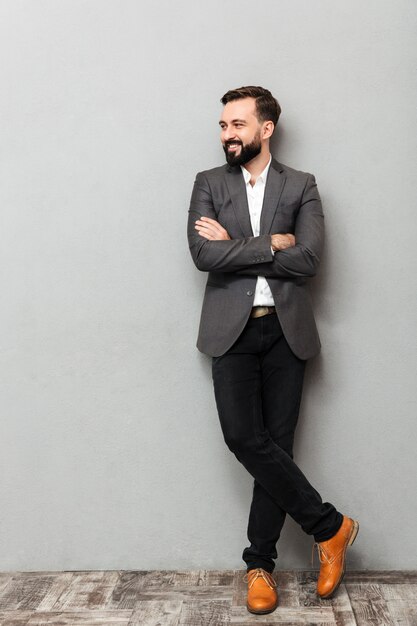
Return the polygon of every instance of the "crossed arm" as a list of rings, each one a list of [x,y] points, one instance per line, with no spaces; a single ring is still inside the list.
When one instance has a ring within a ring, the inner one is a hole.
[[[196,220],[195,227],[199,234],[209,240],[231,240],[231,238],[226,230],[215,220],[208,217],[202,216],[200,220]],[[286,234],[277,234],[271,235],[271,246],[274,251],[283,250],[295,245],[295,238],[293,234],[288,233]]]
[[[195,265],[202,271],[234,272],[240,274],[285,278],[310,277],[315,275],[320,259],[323,242],[324,229],[322,208],[314,176],[309,174],[301,199],[295,224],[295,233],[276,233],[240,239],[232,239],[224,227],[217,221],[208,184],[203,174],[198,174],[195,182],[190,204],[188,224],[188,236],[190,249]]]

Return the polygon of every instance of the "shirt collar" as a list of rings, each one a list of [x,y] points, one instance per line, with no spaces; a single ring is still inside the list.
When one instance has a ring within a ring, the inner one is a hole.
[[[268,163],[262,172],[258,177],[256,181],[261,180],[261,182],[265,183],[272,158],[272,156],[270,153],[270,157]],[[241,165],[240,167],[244,177],[245,183],[248,184],[251,178],[251,174],[250,173],[245,167]]]

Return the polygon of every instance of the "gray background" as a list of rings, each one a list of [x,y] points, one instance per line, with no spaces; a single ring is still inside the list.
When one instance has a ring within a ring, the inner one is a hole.
[[[126,2],[53,0],[33,2],[9,1],[0,3],[1,89],[1,274],[0,569],[240,568],[253,481],[223,442],[213,397],[209,358],[197,352],[195,345],[205,276],[192,265],[185,234],[189,197],[196,172],[225,162],[218,135],[219,99],[227,89],[251,83],[266,86],[279,98],[283,112],[272,152],[281,162],[316,175],[326,216],[326,249],[319,277],[314,280],[314,303],[323,346],[322,354],[310,362],[296,440],[295,459],[324,498],[361,522],[361,532],[349,555],[350,568],[416,568],[416,331],[416,84],[415,80],[417,4],[413,1],[245,0]],[[278,567],[309,567],[312,540],[288,517],[278,548]]]

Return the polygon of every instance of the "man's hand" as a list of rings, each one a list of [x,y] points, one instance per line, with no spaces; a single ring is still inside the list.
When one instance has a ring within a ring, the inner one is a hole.
[[[283,250],[287,249],[287,248],[295,246],[295,238],[293,234],[288,233],[286,234],[273,234],[271,237],[271,244],[272,248],[276,251]]]
[[[195,227],[199,234],[209,240],[230,240],[231,238],[228,233],[216,220],[203,216],[195,222]]]
[[[211,240],[229,240],[231,239],[227,231],[214,219],[203,216],[195,222],[195,227],[199,234],[205,238]],[[271,236],[271,246],[275,251],[284,250],[295,245],[295,238],[293,234],[288,233],[286,234],[275,234]]]

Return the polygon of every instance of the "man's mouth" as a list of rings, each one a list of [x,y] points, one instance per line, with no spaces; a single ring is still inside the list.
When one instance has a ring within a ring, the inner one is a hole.
[[[226,146],[228,151],[235,151],[242,145],[239,143],[228,143]]]

